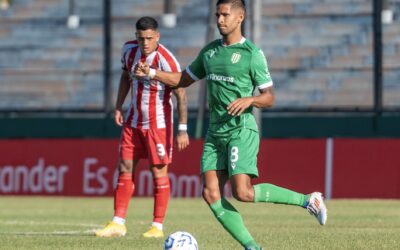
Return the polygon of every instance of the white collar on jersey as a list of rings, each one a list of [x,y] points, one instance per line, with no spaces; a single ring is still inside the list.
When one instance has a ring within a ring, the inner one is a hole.
[[[236,43],[228,45],[226,45],[223,43],[223,39],[220,40],[222,45],[222,46],[227,47],[235,45],[241,43],[239,44],[243,44],[246,40],[245,36],[244,38],[243,36],[240,41]]]

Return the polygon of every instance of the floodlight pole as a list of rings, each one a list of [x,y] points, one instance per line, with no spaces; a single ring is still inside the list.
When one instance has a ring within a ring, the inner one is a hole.
[[[69,3],[69,16],[74,15],[75,13],[75,0],[70,0]]]
[[[374,45],[374,111],[376,116],[381,115],[383,104],[383,63],[382,56],[383,58],[382,51],[382,15],[383,5],[381,0],[373,0],[373,13]]]
[[[199,93],[198,110],[196,120],[195,134],[195,138],[201,138],[202,136],[203,126],[207,100],[207,89],[206,82],[203,81],[200,85]],[[215,0],[209,0],[209,12],[207,24],[207,28],[206,43],[208,43],[212,41],[215,37],[215,30],[216,22],[215,18],[216,6],[217,1]]]
[[[172,0],[165,0],[164,5],[164,13],[174,13],[174,1]]]
[[[261,30],[262,30],[261,26],[262,8],[262,4],[261,0],[252,0],[251,3],[251,39],[253,43],[260,47],[261,47]],[[253,114],[255,117],[258,126],[260,130],[261,132],[262,130],[262,113],[261,109],[255,108],[253,108]],[[257,88],[255,91],[256,94],[260,94]]]
[[[103,45],[104,55],[103,64],[103,68],[104,92],[103,96],[104,106],[104,111],[107,117],[111,113],[113,108],[112,99],[112,94],[111,73],[112,61],[111,50],[111,0],[103,0],[103,26],[104,38]]]

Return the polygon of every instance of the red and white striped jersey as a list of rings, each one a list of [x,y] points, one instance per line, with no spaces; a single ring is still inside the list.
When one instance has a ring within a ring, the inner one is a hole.
[[[180,72],[181,70],[179,63],[170,51],[165,48],[162,44],[159,44],[158,48],[152,53],[146,57],[146,56],[142,54],[137,41],[127,41],[122,48],[121,64],[123,70],[127,70],[129,73],[132,92],[132,101],[126,115],[126,123],[135,128],[143,128],[143,129],[172,127],[173,115],[173,110],[171,97],[172,89],[160,82],[155,80],[142,79],[138,80],[133,75],[133,70],[138,61],[145,62],[152,68],[170,72]]]

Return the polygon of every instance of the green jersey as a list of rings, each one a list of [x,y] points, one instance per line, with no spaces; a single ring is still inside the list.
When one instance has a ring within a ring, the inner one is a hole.
[[[209,132],[223,133],[245,127],[252,129],[257,130],[257,126],[254,118],[251,113],[253,107],[250,107],[238,117],[234,117],[228,114],[227,107],[231,102],[239,98],[252,96],[255,88],[263,89],[272,86],[272,81],[268,69],[266,60],[263,52],[247,39],[244,38],[238,43],[227,46],[223,45],[222,39],[215,40],[203,48],[195,60],[188,66],[186,70],[191,77],[195,80],[206,78],[208,90],[208,102],[210,113],[210,121]]]

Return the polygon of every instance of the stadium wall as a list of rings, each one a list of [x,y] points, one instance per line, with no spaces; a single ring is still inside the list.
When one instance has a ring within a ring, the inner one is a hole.
[[[304,139],[298,138],[284,139],[273,138],[261,140],[258,163],[260,175],[253,183],[268,182],[306,193],[316,190],[323,191],[328,198],[400,198],[400,159],[397,154],[400,150],[400,139],[368,138],[324,138]],[[115,185],[118,141],[116,138],[103,139],[87,138],[50,138],[46,139],[0,139],[0,195],[51,195],[74,196],[111,196]],[[171,192],[173,197],[197,197],[201,195],[201,182],[199,176],[199,160],[201,155],[203,140],[192,140],[189,148],[183,152],[174,152],[174,161],[170,168]],[[135,176],[136,185],[135,196],[152,196],[152,180],[147,161],[142,161]],[[231,188],[227,185],[226,191],[229,196]]]
[[[375,116],[372,114],[354,113],[356,114],[339,114],[331,113],[328,115],[298,115],[291,113],[287,115],[270,113],[263,118],[262,137],[267,138],[322,138],[333,137],[360,138],[395,137],[400,138],[400,113],[389,113],[379,116]],[[88,115],[83,114],[86,118],[71,118],[49,117],[47,114],[42,117],[20,118],[14,118],[0,117],[0,138],[95,138],[118,138],[120,134],[120,128],[115,125],[113,118],[92,118]],[[194,136],[196,121],[194,117],[189,117],[189,123],[188,127],[190,135]],[[203,137],[206,135],[206,124],[203,128]]]

